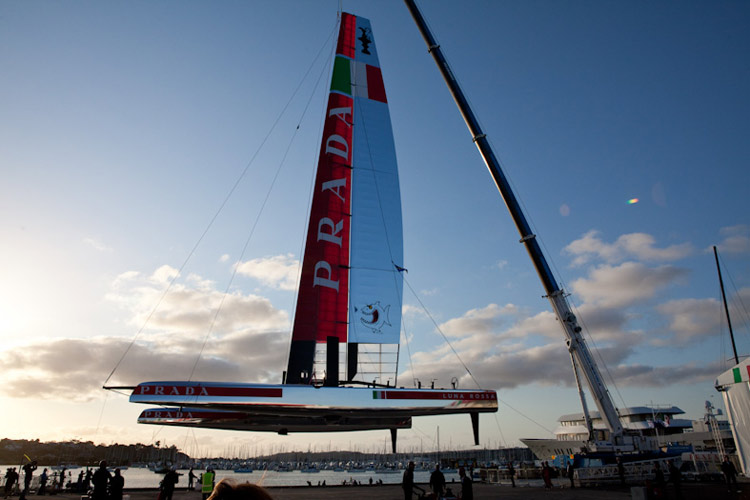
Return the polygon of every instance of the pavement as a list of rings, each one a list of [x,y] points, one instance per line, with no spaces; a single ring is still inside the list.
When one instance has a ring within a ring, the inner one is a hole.
[[[562,500],[612,500],[638,498],[631,495],[631,488],[555,488],[551,490],[530,486],[513,488],[508,485],[496,485],[473,483],[474,500],[514,499],[519,500],[547,499]],[[404,498],[400,485],[356,486],[296,487],[268,487],[267,491],[276,500],[299,500],[303,499],[340,500],[400,500]],[[699,500],[741,499],[750,500],[750,483],[741,483],[739,488],[729,491],[725,485],[716,483],[687,483],[682,486],[681,497],[677,496],[670,484],[666,489],[664,499]],[[158,489],[125,489],[125,495],[129,495],[129,500],[157,500]],[[176,490],[172,500],[201,500],[202,496],[199,492]],[[82,500],[80,494],[63,493],[50,500]],[[29,500],[36,496],[30,495]]]

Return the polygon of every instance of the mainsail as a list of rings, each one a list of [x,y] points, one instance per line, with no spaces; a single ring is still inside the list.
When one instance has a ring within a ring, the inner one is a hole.
[[[403,244],[400,194],[395,151],[389,111],[375,44],[370,24],[367,19],[343,13],[341,21],[320,151],[294,323],[286,383],[307,383],[312,376],[316,345],[335,339],[328,349],[337,349],[337,342],[350,343],[350,360],[358,343],[381,344],[399,344],[403,280],[398,269],[403,265]],[[350,361],[350,378],[357,363]],[[338,374],[328,374],[337,380]]]

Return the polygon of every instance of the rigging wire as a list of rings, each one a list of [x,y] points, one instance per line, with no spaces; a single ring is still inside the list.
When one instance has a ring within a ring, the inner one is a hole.
[[[281,171],[286,162],[286,159],[299,130],[299,124],[292,135],[280,162],[275,172],[271,183],[262,202],[251,229],[245,241],[239,256],[237,263],[234,267],[229,280],[205,337],[199,353],[190,373],[188,380],[192,380],[196,368],[201,358],[206,345],[213,331],[219,315],[223,307],[224,302],[230,293],[230,289],[238,272],[239,264],[244,256],[248,248],[258,224],[263,214],[266,205],[268,201]]]
[[[579,316],[576,304],[569,299],[569,303],[573,302],[571,306],[575,312],[580,324],[585,332],[593,347],[595,354],[600,361],[606,373],[610,383],[614,388],[615,392],[623,406],[623,407],[627,407],[627,403],[621,393],[615,379],[609,369],[608,365],[604,360],[598,347],[594,339],[589,330],[583,317]],[[609,387],[607,387],[607,392],[610,393]],[[619,415],[619,408],[618,413]]]
[[[361,105],[361,101],[354,99],[353,103],[358,106],[356,110],[363,118],[360,122],[361,129],[366,149],[366,153],[369,159],[369,164],[370,168],[366,170],[371,172],[380,220],[381,226],[385,235],[385,242],[392,266],[390,269],[372,268],[361,267],[358,269],[367,269],[380,272],[386,272],[390,273],[393,279],[394,290],[398,296],[398,304],[403,303],[403,291],[399,284],[399,275],[401,272],[395,266],[403,266],[403,262],[396,263],[394,260],[393,249],[391,243],[391,236],[388,231],[389,227],[387,223],[384,208],[383,198],[378,180],[378,171],[375,167],[375,162],[368,132],[364,109]],[[352,163],[352,178],[359,166]],[[397,380],[398,372],[397,364],[394,374],[394,380]]]
[[[497,428],[504,446],[504,447],[508,448],[507,442],[504,437],[500,424],[499,419],[496,412],[493,415]]]
[[[521,195],[513,182],[506,165],[505,166],[498,157],[498,161],[502,165],[506,178],[512,189],[526,217],[533,234],[536,236],[536,240],[542,248],[546,259],[548,263],[554,272],[554,276],[557,281],[561,291],[564,293],[568,289],[566,281],[563,276],[543,238],[538,234],[537,227]],[[575,313],[588,338],[591,342],[593,349],[607,374],[610,383],[614,388],[623,406],[627,405],[608,367],[607,363],[605,363],[600,351],[577,306],[573,300],[571,293],[566,293],[568,301]],[[494,143],[490,145],[495,150]],[[489,137],[488,142],[493,143]]]
[[[404,278],[404,282],[412,293],[432,322],[447,344],[453,352],[461,364],[480,390],[482,387],[473,375],[458,353],[444,334],[427,308],[416,293],[406,278]],[[533,423],[551,434],[553,433],[552,431],[543,425],[509,404],[498,396],[497,400],[522,417]],[[410,362],[411,364],[411,353],[409,350]],[[501,436],[503,432],[500,430]]]
[[[412,293],[432,322],[436,329],[453,352],[463,367],[470,377],[475,383],[480,390],[482,387],[464,362],[447,337],[442,331],[436,321],[414,290],[406,278],[404,276],[404,284],[405,282]]]
[[[104,388],[117,370],[162,303],[201,243],[223,210],[256,159],[291,104],[323,50],[335,32],[335,29],[326,40],[311,64],[307,69],[304,75],[265,136],[248,162],[213,215],[175,274],[172,278],[134,337],[103,383]],[[303,115],[308,110],[306,105]],[[299,129],[299,123],[296,128]]]
[[[533,222],[533,219],[528,215],[528,211],[522,197],[519,195],[506,166],[505,166],[498,156],[497,160],[503,170],[506,179],[512,191],[515,195],[521,209],[526,214],[527,222],[534,235],[538,232],[535,230],[536,226]],[[544,244],[543,240],[538,236],[536,236],[537,241],[544,250],[544,255],[550,255],[548,250]],[[621,399],[623,399],[605,363],[604,365],[606,370],[617,392]],[[549,259],[547,259],[551,266],[557,273],[559,276],[559,271],[554,262]],[[598,351],[592,337],[589,335],[599,358],[603,362],[601,355]],[[497,151],[489,137],[486,137],[493,151]],[[469,97],[464,95],[469,107],[472,107]],[[480,127],[484,130],[478,117],[474,117]],[[454,74],[452,78],[457,78]]]
[[[94,435],[98,434],[100,429],[103,416],[107,403],[109,394],[109,392],[107,392],[104,399],[97,423],[96,429],[95,430]]]
[[[413,361],[410,346],[408,335],[406,329],[406,325],[404,315],[402,314],[401,320],[403,328],[403,336],[406,342],[407,350],[407,355],[410,368],[412,375],[412,381],[416,387],[416,373],[414,369]]]
[[[331,67],[333,62],[336,46],[333,42],[329,49],[329,54],[327,62],[322,67],[307,103],[305,110],[306,111],[312,101],[315,89],[317,89],[324,75],[331,72]],[[306,236],[309,229],[309,212],[305,214],[304,227],[300,243],[299,252],[300,258],[298,262],[296,288],[299,289],[301,278],[301,272],[304,261],[304,250],[306,243]],[[314,185],[316,176],[317,154],[312,165],[309,185],[308,190],[309,195],[307,202],[308,207],[312,207],[312,199],[314,192]],[[315,60],[316,62],[320,54],[333,38],[338,31],[341,19],[340,13],[339,13],[333,29],[316,56]],[[286,358],[289,359],[291,347],[291,341],[293,334],[293,328],[294,320],[292,322],[289,333],[290,340],[287,344]],[[296,309],[298,294],[293,294],[292,307],[293,314],[296,314]],[[325,120],[319,121],[318,137],[322,137]],[[324,101],[321,116],[325,116],[326,103]]]
[[[725,273],[729,279],[730,282],[735,293],[733,299],[739,303],[739,307],[735,306],[734,311],[735,313],[739,312],[740,313],[744,312],[744,316],[743,321],[738,324],[742,325],[743,324],[747,326],[750,322],[750,315],[746,306],[745,305],[741,295],[732,277],[732,274],[728,272],[728,270],[720,253],[719,258],[723,268],[725,269]]]
[[[554,277],[558,282],[560,289],[564,294],[567,287],[566,281],[562,278],[562,274],[551,254],[542,237],[538,235],[537,227],[523,199],[509,175],[507,166],[498,158],[498,162],[502,165],[506,178],[512,189],[520,206],[521,206],[533,234],[535,234],[537,241],[542,248],[546,259],[548,263],[554,272]],[[573,309],[591,344],[596,355],[604,369],[610,382],[623,406],[627,405],[607,364],[604,360],[599,349],[578,308],[571,298],[571,293],[566,294],[569,303]],[[491,147],[496,150],[489,137],[486,139],[491,143]]]

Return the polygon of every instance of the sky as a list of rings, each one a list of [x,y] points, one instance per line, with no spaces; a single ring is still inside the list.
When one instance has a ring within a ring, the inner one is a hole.
[[[293,436],[155,427],[135,424],[142,407],[101,385],[167,379],[278,383],[286,363],[297,277],[324,108],[338,1],[197,1],[69,2],[8,0],[0,3],[0,364],[0,438],[173,444],[193,455],[328,449],[383,450],[387,431]],[[497,153],[556,276],[570,296],[617,406],[678,405],[689,419],[702,417],[705,400],[723,406],[712,382],[732,362],[712,248],[718,246],[740,356],[750,353],[747,306],[750,301],[750,219],[747,204],[750,122],[750,6],[747,2],[433,1],[419,4]],[[401,180],[406,278],[399,386],[418,380],[446,387],[455,376],[463,388],[479,386],[499,391],[499,413],[481,416],[481,446],[517,446],[523,437],[550,437],[559,415],[581,411],[563,336],[512,221],[405,6],[397,1],[346,1],[343,9],[371,20],[389,102]],[[438,427],[442,449],[472,447],[469,416],[415,418],[412,430],[399,432],[399,449],[412,452],[436,450]]]

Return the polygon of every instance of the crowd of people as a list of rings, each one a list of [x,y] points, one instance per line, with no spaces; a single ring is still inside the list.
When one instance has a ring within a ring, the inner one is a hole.
[[[263,488],[248,483],[238,484],[226,478],[216,483],[216,473],[210,468],[197,476],[192,467],[189,471],[187,490],[201,490],[203,500],[250,500],[271,498]],[[119,467],[110,472],[107,468],[107,462],[102,460],[96,470],[80,471],[77,481],[68,481],[68,490],[84,493],[90,500],[123,500],[124,478]],[[463,500],[473,500],[473,480],[463,467],[459,467],[460,491],[454,493],[447,485],[445,477],[438,464],[430,476],[429,482],[430,494],[414,482],[415,463],[410,461],[403,475],[401,486],[406,500],[412,500],[415,493],[421,498],[429,495],[433,498],[459,498]],[[3,499],[20,493],[19,500],[25,500],[30,491],[34,473],[38,468],[37,461],[30,460],[20,468],[23,478],[14,466],[6,469]],[[665,472],[673,486],[675,498],[681,498],[682,473],[673,460],[669,460],[665,471],[659,464],[655,464],[653,470],[653,480],[647,482],[650,492],[658,497],[664,496],[666,487]],[[51,477],[45,467],[39,477],[36,495],[43,495],[63,490],[65,486],[65,468]],[[571,461],[558,472],[545,461],[541,468],[541,476],[545,489],[552,489],[552,477],[559,475],[570,479],[570,488],[574,488],[575,467]],[[160,483],[158,500],[172,500],[180,474],[172,467],[165,475]],[[729,491],[740,492],[737,483],[737,469],[726,455],[720,467]],[[618,458],[617,471],[621,485],[626,485],[626,465]],[[511,485],[515,487],[515,469],[510,462],[507,467]],[[352,480],[351,485],[362,484]],[[323,480],[318,486],[326,486]],[[374,484],[371,477],[369,485]]]
[[[96,471],[89,470],[80,472],[75,482],[66,475],[67,469],[63,468],[51,476],[45,467],[39,476],[38,486],[36,490],[36,495],[53,494],[66,489],[80,493],[89,494],[93,500],[122,500],[122,494],[124,486],[124,479],[119,468],[115,469],[113,474],[107,470],[105,461],[101,461]],[[7,468],[5,476],[4,499],[13,495],[16,489],[20,489],[19,500],[26,500],[27,495],[31,493],[32,480],[35,472],[38,468],[37,461],[31,460],[20,468],[23,475],[23,482],[21,487],[21,478],[15,467]]]
[[[457,497],[450,487],[447,487],[445,478],[438,463],[431,474],[429,483],[431,494],[433,498],[453,498]],[[415,463],[410,461],[403,475],[402,482],[402,486],[405,500],[411,500],[416,492],[419,498],[424,498],[427,492],[414,482],[414,475]],[[473,482],[470,476],[466,472],[465,467],[460,467],[458,471],[460,480],[461,490],[458,495],[463,500],[473,500]]]

